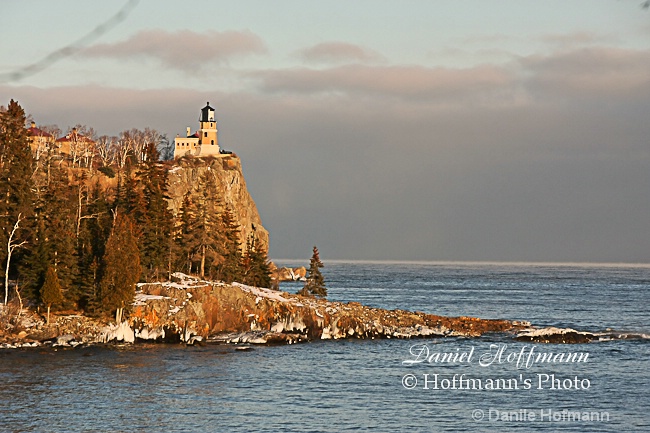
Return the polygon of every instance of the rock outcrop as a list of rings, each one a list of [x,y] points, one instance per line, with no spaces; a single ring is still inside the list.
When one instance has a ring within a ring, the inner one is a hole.
[[[5,332],[0,326],[0,348],[21,348],[38,347],[45,345],[68,347],[75,347],[81,345],[93,344],[100,341],[105,330],[106,325],[99,320],[80,315],[62,315],[52,314],[51,324],[47,325],[44,317],[31,310],[23,309],[20,316],[15,322],[11,329],[6,329],[5,323]]]
[[[563,328],[547,327],[547,328],[527,330],[517,335],[515,339],[519,341],[556,344],[576,344],[587,343],[594,340],[598,340],[600,336],[605,336],[605,333],[596,334],[588,332],[579,331],[569,328]]]
[[[176,215],[183,202],[183,198],[188,192],[192,195],[199,193],[199,180],[205,175],[216,184],[218,189],[222,194],[223,203],[231,208],[234,217],[241,229],[241,244],[246,246],[246,241],[250,235],[255,234],[261,246],[268,249],[268,232],[263,226],[256,206],[247,189],[240,161],[236,154],[218,157],[196,158],[189,157],[177,159],[174,166],[169,170],[169,206],[172,212]]]
[[[280,282],[285,281],[305,281],[307,274],[307,270],[304,266],[292,268],[288,267],[275,268],[273,265],[271,271],[271,276],[272,280]]]
[[[272,290],[242,285],[203,281],[177,273],[173,282],[140,285],[131,319],[136,338],[144,339],[143,335],[155,335],[158,341],[188,341],[197,335],[208,341],[260,343],[293,342],[322,339],[368,338],[403,338],[433,336],[461,336],[476,337],[488,332],[500,332],[522,329],[519,324],[505,320],[488,320],[466,317],[451,318],[416,312],[370,308],[357,303],[343,303],[305,297]]]

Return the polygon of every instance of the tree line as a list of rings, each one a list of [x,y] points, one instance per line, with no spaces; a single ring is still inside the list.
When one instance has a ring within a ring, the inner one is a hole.
[[[123,169],[128,162],[143,163],[148,156],[146,149],[152,142],[159,150],[161,159],[165,160],[172,159],[174,150],[173,145],[165,135],[154,129],[148,127],[142,130],[135,128],[122,131],[118,136],[100,135],[93,128],[80,124],[69,128],[64,136],[69,137],[69,147],[68,152],[69,162],[72,167],[87,167],[91,172],[96,168],[100,168],[116,166]],[[47,153],[59,148],[55,138],[63,135],[63,131],[56,125],[45,125],[38,128],[34,133],[39,140],[35,141],[34,157],[38,163]]]
[[[52,148],[32,153],[27,133],[25,111],[13,100],[0,113],[0,259],[4,272],[4,305],[12,297],[41,307],[80,310],[89,315],[115,315],[118,320],[133,301],[136,283],[166,279],[176,271],[229,282],[235,281],[267,288],[271,283],[267,253],[254,235],[240,245],[240,229],[231,209],[224,203],[213,179],[206,173],[199,180],[196,194],[187,194],[177,215],[173,215],[168,206],[168,164],[162,163],[159,149],[160,137],[147,140],[144,147],[130,146],[119,156],[114,148],[113,157],[100,158],[102,171],[117,178],[114,186],[107,186],[99,176],[94,183],[90,181],[91,169],[76,159],[61,160]]]

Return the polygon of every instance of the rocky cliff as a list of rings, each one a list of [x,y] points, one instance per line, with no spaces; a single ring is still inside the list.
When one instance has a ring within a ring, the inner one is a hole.
[[[503,332],[522,328],[521,324],[503,320],[488,320],[465,317],[451,318],[416,312],[396,310],[391,311],[363,306],[357,303],[341,303],[237,284],[204,281],[177,272],[172,282],[140,284],[133,311],[130,317],[132,332],[117,327],[106,334],[106,340],[123,337],[169,341],[195,341],[198,336],[201,341],[257,343],[288,343],[320,339],[373,338],[403,338],[433,336],[479,336],[487,332]]]
[[[241,228],[241,244],[246,246],[246,239],[254,233],[260,244],[268,250],[268,231],[263,227],[256,206],[247,189],[245,180],[242,172],[241,161],[235,154],[213,158],[181,158],[176,161],[176,165],[169,170],[169,182],[170,208],[176,216],[184,197],[188,192],[192,195],[199,193],[199,179],[206,175],[217,185],[219,191],[223,193],[222,197],[225,205],[229,206]]]

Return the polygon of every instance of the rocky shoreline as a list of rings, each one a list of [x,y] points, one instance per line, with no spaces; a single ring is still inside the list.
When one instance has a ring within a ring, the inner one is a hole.
[[[0,333],[0,348],[40,347],[45,345],[68,347],[116,342],[132,343],[141,341],[192,344],[219,343],[242,344],[288,344],[317,340],[443,337],[478,337],[487,333],[510,333],[515,340],[543,343],[585,343],[599,338],[599,334],[554,328],[537,329],[525,322],[467,317],[447,317],[417,312],[372,308],[353,302],[347,303],[335,302],[244,285],[205,281],[176,272],[172,281],[167,282],[139,284],[134,304],[128,320],[118,325],[78,315],[59,315],[49,327],[39,315],[27,312],[20,322]]]

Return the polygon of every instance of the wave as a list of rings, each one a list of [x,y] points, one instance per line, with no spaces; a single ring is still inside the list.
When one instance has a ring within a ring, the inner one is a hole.
[[[520,341],[527,341],[543,343],[572,344],[586,343],[594,341],[638,340],[646,340],[650,339],[650,334],[642,332],[633,332],[612,330],[608,329],[604,331],[598,332],[580,331],[570,328],[564,328],[548,327],[546,328],[529,328],[517,334],[515,338]]]
[[[646,340],[650,339],[650,334],[639,332],[627,332],[609,331],[600,333],[596,333],[600,341],[625,340]]]

